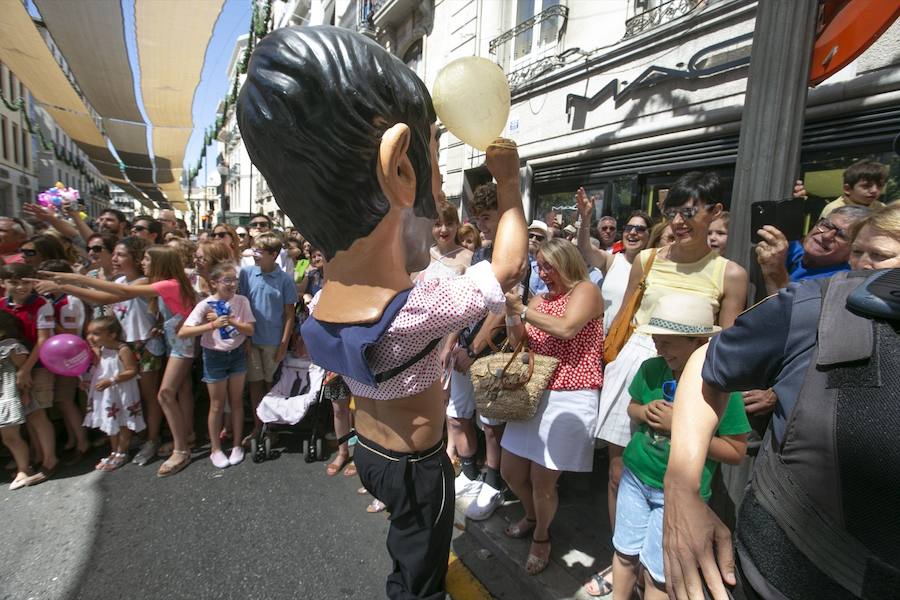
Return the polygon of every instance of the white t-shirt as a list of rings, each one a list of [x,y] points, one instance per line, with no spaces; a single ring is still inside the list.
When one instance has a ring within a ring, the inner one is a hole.
[[[58,323],[59,327],[78,331],[82,331],[85,322],[86,312],[85,306],[82,300],[72,295],[68,295],[66,304],[60,308]]]
[[[624,253],[613,254],[613,262],[602,282],[601,288],[604,304],[604,331],[608,331],[623,302],[631,270],[631,265],[626,259]]]
[[[118,319],[123,329],[124,341],[133,342],[151,339],[151,331],[157,323],[157,317],[150,312],[148,300],[142,297],[137,297],[109,305],[115,315]],[[114,281],[118,283],[130,283],[125,276],[120,276]]]
[[[201,336],[201,346],[205,348],[220,351],[230,351],[240,347],[248,337],[236,330],[227,339],[222,339],[219,327],[205,332]],[[227,301],[231,309],[231,313],[240,322],[249,323],[256,322],[248,299],[244,296],[237,294]],[[216,300],[213,296],[198,302],[184,322],[184,326],[195,326],[204,324],[208,322],[206,318],[207,313],[214,310],[208,303]]]

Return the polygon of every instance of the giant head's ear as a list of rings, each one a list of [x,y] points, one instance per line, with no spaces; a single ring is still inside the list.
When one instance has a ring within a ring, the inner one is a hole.
[[[392,207],[403,208],[411,208],[414,204],[416,193],[416,176],[412,165],[407,155],[410,137],[410,130],[406,124],[398,123],[391,127],[383,134],[379,150],[377,173],[379,183],[383,192],[390,202]]]

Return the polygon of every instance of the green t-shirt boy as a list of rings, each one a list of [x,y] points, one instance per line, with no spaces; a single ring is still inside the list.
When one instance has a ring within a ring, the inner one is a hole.
[[[623,460],[626,467],[645,484],[658,489],[662,489],[670,448],[670,439],[668,434],[656,431],[647,424],[641,423],[624,451]],[[673,373],[662,357],[655,357],[642,362],[629,388],[629,392],[634,402],[644,405],[656,400],[672,400],[674,396],[675,380]],[[719,436],[748,434],[751,429],[740,393],[732,393],[717,430]],[[708,500],[711,494],[710,484],[717,464],[714,460],[706,459],[701,478],[700,495],[704,500]]]

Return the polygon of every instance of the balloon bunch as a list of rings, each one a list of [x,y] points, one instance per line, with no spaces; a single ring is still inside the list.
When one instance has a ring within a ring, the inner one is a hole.
[[[64,186],[61,182],[57,182],[54,187],[52,187],[38,195],[38,204],[47,208],[52,208],[61,209],[63,201],[74,203],[80,199],[80,194],[78,190]]]

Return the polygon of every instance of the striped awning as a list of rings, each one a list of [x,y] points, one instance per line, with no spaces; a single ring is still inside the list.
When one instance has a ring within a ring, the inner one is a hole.
[[[134,21],[140,79],[139,84],[147,121],[142,117],[135,91],[135,76],[129,59],[121,3],[116,0],[34,0],[43,22],[70,69],[75,87],[60,67],[20,0],[0,0],[0,58],[32,92],[33,97],[49,111],[58,124],[81,147],[105,177],[142,201],[154,200],[183,210],[187,208],[180,185],[185,149],[193,128],[192,108],[208,44],[225,0],[134,0]],[[116,151],[125,171],[107,147],[107,138]],[[148,148],[147,127],[152,126],[152,146]]]

